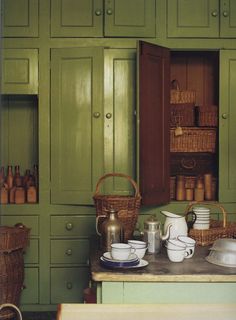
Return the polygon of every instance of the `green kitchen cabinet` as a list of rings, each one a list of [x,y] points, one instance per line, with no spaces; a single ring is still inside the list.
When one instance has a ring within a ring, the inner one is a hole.
[[[1,78],[2,76],[1,87],[1,94],[38,94],[38,49],[3,49],[2,54],[2,71]]]
[[[236,129],[235,125],[236,119],[236,107],[235,109],[236,101],[236,50],[220,50],[220,72],[221,76],[220,81],[220,101],[219,124],[219,178],[219,200],[223,202],[235,202],[236,188],[236,172],[235,168],[236,158],[236,147],[234,138],[236,134]]]
[[[39,5],[39,0],[2,0],[1,7],[3,15],[2,29],[3,37],[38,37]]]
[[[78,204],[92,204],[97,181],[106,172],[123,172],[129,175],[133,176],[135,172],[135,154],[134,149],[135,133],[134,129],[135,117],[135,51],[127,49],[122,50],[97,48],[79,48],[75,49],[52,49],[52,92],[51,109],[52,113],[51,124],[51,177],[52,181],[51,190],[51,203]],[[116,181],[112,179],[104,184],[105,190],[121,194],[129,194],[134,191],[127,181]]]
[[[155,37],[155,0],[78,0],[51,0],[51,36],[54,37],[135,37]]]
[[[168,0],[167,19],[167,33],[169,38],[190,38],[194,37],[205,38],[236,38],[236,2],[233,0],[197,0],[199,1],[191,0]]]

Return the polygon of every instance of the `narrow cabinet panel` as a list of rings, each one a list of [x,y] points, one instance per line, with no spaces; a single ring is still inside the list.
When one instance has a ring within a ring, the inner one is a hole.
[[[51,37],[99,37],[103,35],[103,0],[51,0]]]
[[[191,0],[168,0],[167,4],[168,6],[168,37],[209,37],[219,37],[219,0],[197,0],[199,1]]]
[[[92,197],[95,189],[96,183],[103,172],[103,81],[103,50],[100,48],[81,48],[73,49],[52,49],[51,84],[51,199],[52,203],[89,204],[93,203]]]
[[[221,37],[223,37],[227,38],[227,37],[231,38],[235,38],[236,36],[236,1],[234,0],[222,0],[221,3]]]
[[[236,143],[235,145],[236,128],[235,124],[236,120],[236,51],[226,50],[222,50],[220,54],[220,72],[221,76],[220,81],[220,103],[219,126],[220,137],[219,150],[219,155],[220,159],[219,164],[219,177],[220,181],[219,188],[219,200],[223,202],[235,202],[236,188],[236,172],[235,168],[236,158]]]

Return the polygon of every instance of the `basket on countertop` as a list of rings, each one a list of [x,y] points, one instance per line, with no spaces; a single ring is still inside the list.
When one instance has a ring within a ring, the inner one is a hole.
[[[0,305],[6,305],[6,308],[0,312],[0,320],[13,318],[14,312],[6,304],[13,304],[18,306],[20,301],[20,295],[22,290],[24,277],[24,264],[23,251],[29,242],[29,234],[30,230],[21,224],[18,224],[14,227],[0,226]]]
[[[180,86],[178,80],[177,81],[176,79],[171,81],[171,86],[170,99],[170,103],[173,104],[178,104],[191,103],[195,104],[196,100],[196,91],[190,90],[180,90]]]
[[[216,128],[201,128],[193,127],[195,128],[182,127],[182,135],[176,135],[175,128],[171,128],[170,133],[170,151],[173,152],[209,152],[214,153],[216,149]]]
[[[196,205],[206,206],[213,206],[219,208],[223,218],[222,220],[215,220],[211,219],[210,222],[210,228],[205,230],[190,229],[189,232],[189,236],[194,239],[196,240],[197,245],[203,246],[207,246],[213,244],[215,240],[219,239],[220,238],[234,238],[236,235],[236,223],[227,221],[227,213],[223,206],[217,203],[197,202],[191,202],[187,207],[185,211],[185,215],[186,214]]]
[[[108,173],[100,178],[97,183],[95,193],[93,197],[96,210],[96,216],[102,215],[106,215],[106,209],[112,208],[118,211],[118,217],[122,223],[124,227],[124,240],[126,241],[132,238],[133,233],[135,226],[137,222],[139,210],[141,202],[141,197],[137,185],[133,179],[129,176],[121,173]],[[133,196],[125,195],[106,195],[100,194],[100,187],[102,183],[106,179],[110,177],[119,177],[127,179],[132,185],[135,191]]]

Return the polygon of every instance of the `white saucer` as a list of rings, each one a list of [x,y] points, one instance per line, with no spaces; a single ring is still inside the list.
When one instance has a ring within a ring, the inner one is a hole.
[[[122,262],[130,262],[138,260],[138,258],[136,254],[132,253],[129,257],[128,259],[124,260],[119,260],[113,259],[110,252],[105,252],[104,254],[103,252],[103,257],[105,260],[115,262],[113,261]]]

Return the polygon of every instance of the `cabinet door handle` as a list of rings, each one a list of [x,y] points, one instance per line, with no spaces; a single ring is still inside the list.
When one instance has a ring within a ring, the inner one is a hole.
[[[95,14],[96,16],[100,16],[102,13],[103,12],[99,9],[97,9],[96,11],[95,9]]]
[[[223,119],[227,119],[228,118],[228,114],[227,113],[223,113],[222,116]]]
[[[73,288],[73,284],[71,282],[67,282],[66,285],[67,289],[71,290]]]
[[[66,251],[66,255],[69,256],[73,255],[72,254],[72,249],[67,249]]]
[[[223,11],[223,15],[224,17],[228,17],[229,15],[228,11]]]
[[[214,11],[213,10],[211,14],[213,17],[217,17],[218,16],[218,12],[215,10]]]
[[[94,112],[93,115],[94,118],[99,118],[100,116],[100,112]]]
[[[111,113],[107,113],[106,116],[107,119],[111,119],[112,118],[112,114]]]
[[[69,222],[65,224],[67,225],[65,226],[68,231],[72,230],[73,228],[73,224]]]
[[[107,11],[107,15],[112,15],[113,13],[112,9],[107,9],[106,13]]]

